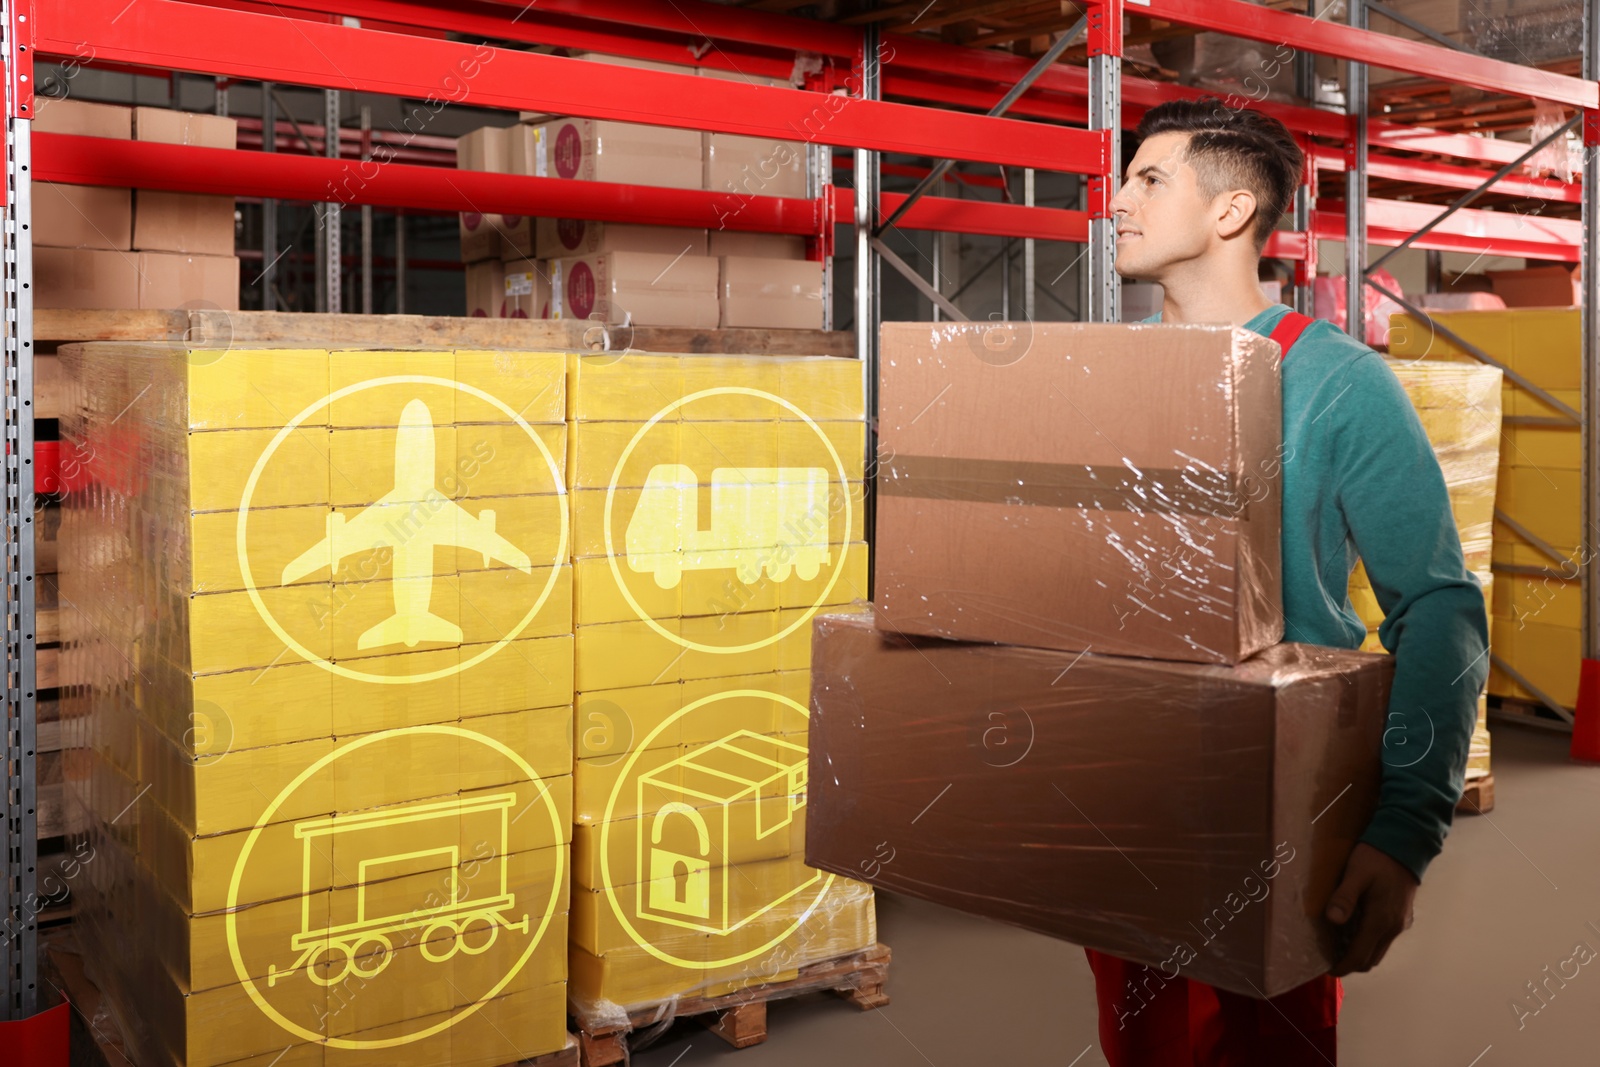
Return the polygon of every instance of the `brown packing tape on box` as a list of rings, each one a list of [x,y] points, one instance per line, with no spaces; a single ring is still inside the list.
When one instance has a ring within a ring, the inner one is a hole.
[[[1351,848],[1376,807],[1392,657],[1294,644],[1277,645],[1234,668],[888,636],[867,616],[824,615],[815,621],[805,863],[1040,932],[1251,996],[1274,996],[1326,972],[1339,955],[1336,929],[1321,917]],[[1116,849],[1107,847],[1093,820],[1114,818]]]
[[[140,189],[135,193],[132,238],[132,247],[137,249],[228,256],[234,254],[235,208],[234,197]],[[197,114],[150,107],[137,107],[133,113],[133,135],[136,140],[230,149],[237,146],[237,120],[223,116]]]
[[[1276,349],[1262,338],[1231,328],[1052,324],[887,324],[883,326],[881,454],[892,458],[880,478],[876,587],[880,618],[905,633],[1197,662],[1236,662],[1281,639],[1279,544],[1280,405]]]

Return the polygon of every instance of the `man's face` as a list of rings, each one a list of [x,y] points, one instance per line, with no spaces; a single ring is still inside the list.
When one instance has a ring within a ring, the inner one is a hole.
[[[1158,282],[1171,266],[1200,257],[1209,249],[1217,231],[1213,200],[1202,193],[1193,166],[1185,159],[1190,133],[1166,132],[1146,139],[1129,165],[1125,181],[1110,204],[1117,230],[1115,268],[1120,276],[1134,280]]]

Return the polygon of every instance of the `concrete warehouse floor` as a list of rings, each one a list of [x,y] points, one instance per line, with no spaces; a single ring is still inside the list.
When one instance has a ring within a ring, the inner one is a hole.
[[[1507,1067],[1598,1062],[1600,1033],[1600,769],[1567,761],[1568,736],[1498,724],[1492,732],[1497,806],[1489,816],[1460,817],[1418,895],[1415,926],[1397,941],[1377,970],[1348,978],[1341,1022],[1341,1063],[1363,1067]],[[861,1014],[826,993],[771,1004],[767,1044],[736,1051],[695,1022],[679,1022],[653,1047],[632,1057],[635,1067],[688,1067],[715,1062],[744,1067],[965,1067],[1010,1064],[1093,1067],[1107,1063],[1098,1046],[1092,979],[1080,947],[900,896],[879,895],[880,940],[893,949],[888,1008]],[[1562,987],[1552,978],[1543,1008],[1526,990],[1547,967],[1578,973]],[[1528,1006],[1521,1019],[1510,1005],[1519,999]]]

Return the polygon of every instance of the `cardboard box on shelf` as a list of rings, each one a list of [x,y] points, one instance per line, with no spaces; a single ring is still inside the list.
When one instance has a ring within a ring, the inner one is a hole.
[[[781,260],[736,256],[719,257],[720,327],[791,328],[822,329],[825,321],[823,266],[820,262]]]
[[[231,310],[239,309],[239,260],[235,257],[152,252],[127,252],[86,249],[36,248],[34,253],[35,301],[40,308],[135,308],[158,309],[193,308]]]
[[[886,323],[882,329],[881,449],[876,586],[880,620],[907,633],[1199,662],[1236,663],[1281,639],[1279,558],[1281,437],[1277,349],[1263,338],[1225,326]]]
[[[507,128],[486,126],[462,135],[457,142],[457,169],[498,173],[509,172],[509,134]],[[460,217],[460,237],[462,261],[469,264],[501,256],[501,232],[507,227],[504,215],[465,211]]]
[[[1509,308],[1526,307],[1569,307],[1581,303],[1581,271],[1565,265],[1546,265],[1518,270],[1486,272],[1495,292]]]
[[[547,264],[530,258],[503,261],[504,316],[514,318],[548,318],[550,314],[550,278]]]
[[[807,145],[803,142],[708,132],[702,132],[704,163],[704,189],[721,193],[732,193],[741,197],[760,196],[802,198],[807,195]]]
[[[777,259],[806,260],[806,238],[800,235],[755,233],[727,230],[710,230],[708,234],[707,254],[715,257],[726,256],[747,256]]]
[[[1336,931],[1321,915],[1349,852],[1376,807],[1392,657],[1304,645],[1280,644],[1236,666],[1201,665],[889,636],[865,616],[829,616],[815,621],[805,862],[810,865],[1156,966],[1179,967],[1192,978],[1250,996],[1274,996],[1325,972],[1338,957]],[[1092,827],[1098,811],[1116,811],[1116,850]],[[953,783],[945,800],[930,806],[927,782]],[[878,847],[887,837],[894,847],[892,860]]]
[[[541,218],[536,221],[536,246],[541,259],[605,254],[609,252],[639,252],[678,255],[703,256],[707,254],[706,231],[701,229],[565,219]]]
[[[75,248],[130,249],[132,228],[131,190],[125,189],[40,182],[35,185],[33,228],[35,245]],[[131,110],[125,107],[38,96],[33,131],[129,140],[132,128]]]
[[[466,297],[466,314],[471,317],[505,317],[505,264],[499,258],[467,264],[465,271]]]
[[[607,120],[563,119],[535,126],[535,171],[537,176],[566,178],[674,188],[698,189],[704,186],[700,131],[638,125]]]
[[[551,319],[586,319],[609,323],[715,328],[720,317],[717,298],[718,262],[705,257],[616,252],[593,256],[556,259],[551,265]]]
[[[235,220],[234,197],[140,189],[135,193],[132,244],[135,249],[226,256],[234,254]],[[140,107],[133,110],[133,137],[137,140],[230,149],[237,146],[237,120],[223,116],[189,113],[160,108]]]

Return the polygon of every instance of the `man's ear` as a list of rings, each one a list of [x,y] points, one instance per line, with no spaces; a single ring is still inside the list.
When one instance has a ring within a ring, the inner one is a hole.
[[[1220,212],[1217,217],[1217,234],[1224,239],[1231,239],[1240,234],[1252,224],[1257,208],[1256,197],[1249,190],[1239,189],[1223,194],[1219,199]]]

